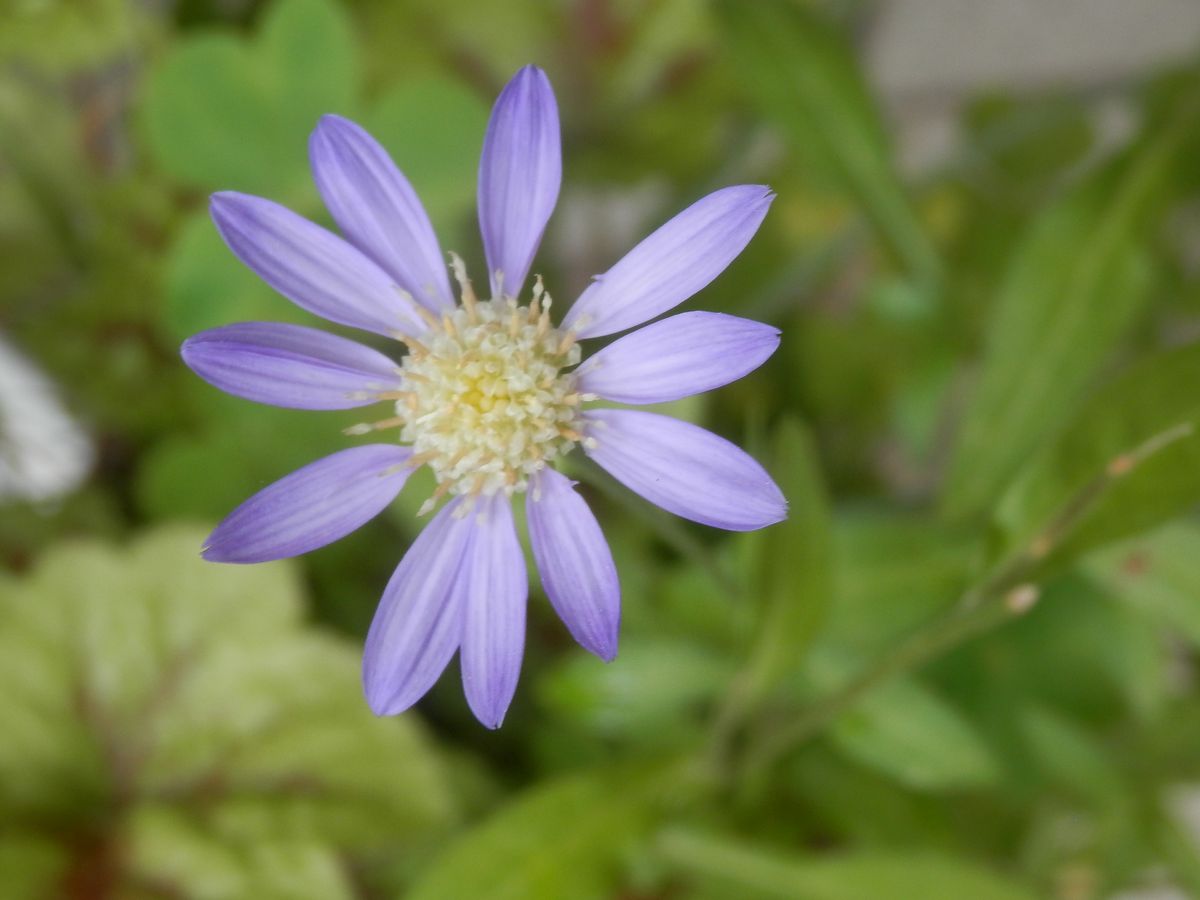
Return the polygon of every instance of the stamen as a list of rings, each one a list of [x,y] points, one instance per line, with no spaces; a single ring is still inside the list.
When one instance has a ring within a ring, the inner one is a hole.
[[[428,354],[428,349],[416,338],[399,331],[393,331],[392,336],[398,341],[405,344],[411,353],[423,356]]]
[[[406,423],[406,418],[402,416],[398,416],[381,420],[371,423],[360,423],[343,429],[344,434],[353,436],[358,435],[364,435],[374,431],[384,430],[389,428],[400,427]]]
[[[503,273],[495,273],[496,297],[483,301],[476,297],[460,257],[450,253],[451,268],[462,292],[462,310],[446,313],[436,327],[408,344],[414,349],[401,360],[399,391],[383,384],[380,394],[395,401],[396,416],[378,427],[400,424],[400,439],[413,445],[410,466],[429,465],[438,483],[437,492],[420,510],[423,516],[448,494],[463,498],[457,510],[466,516],[474,498],[526,491],[532,477],[583,438],[582,396],[571,373],[561,371],[579,361],[573,332],[558,332],[547,314],[552,301],[542,279],[536,275],[528,307],[503,294]],[[355,426],[355,433],[366,433],[376,426]]]
[[[425,306],[413,300],[412,296],[405,291],[400,292],[412,302],[418,313],[423,320],[429,327],[434,328],[438,327],[438,320]]]
[[[459,286],[463,307],[467,311],[469,320],[474,324],[477,320],[477,297],[474,291],[472,283],[467,274],[465,264],[459,255],[451,250],[450,255],[452,273]]]

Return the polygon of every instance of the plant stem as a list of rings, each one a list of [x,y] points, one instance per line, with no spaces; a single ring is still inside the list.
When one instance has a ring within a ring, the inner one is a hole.
[[[906,638],[890,652],[785,727],[764,737],[760,743],[747,750],[742,773],[752,780],[794,748],[815,737],[874,688],[907,671],[914,670],[981,633],[987,632],[1027,611],[1038,598],[1037,588],[1030,580],[1053,551],[1085,519],[1108,489],[1147,459],[1180,440],[1191,437],[1196,431],[1193,422],[1183,422],[1156,434],[1129,451],[1116,455],[1105,468],[1071,497],[1028,544],[993,568],[987,578],[965,592],[953,613]]]

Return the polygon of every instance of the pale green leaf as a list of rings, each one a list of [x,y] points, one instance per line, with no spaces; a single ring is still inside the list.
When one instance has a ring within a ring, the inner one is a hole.
[[[361,697],[359,648],[302,626],[302,594],[294,564],[223,566],[199,558],[205,529],[177,527],[155,530],[125,550],[90,541],[64,545],[42,558],[28,577],[0,582],[0,688],[7,700],[0,716],[0,814],[12,822],[62,822],[65,835],[120,808],[132,816],[113,836],[130,848],[129,862],[113,875],[117,880],[197,877],[187,896],[338,896],[332,885],[342,883],[341,856],[395,855],[448,823],[453,808],[440,768],[415,718],[376,719]],[[224,869],[236,886],[222,894]],[[190,857],[217,860],[213,868]],[[310,883],[308,894],[290,886]]]

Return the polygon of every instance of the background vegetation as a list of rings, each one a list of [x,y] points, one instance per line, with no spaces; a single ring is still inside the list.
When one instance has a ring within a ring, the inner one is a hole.
[[[0,720],[0,892],[7,898],[621,898],[625,900],[961,898],[1200,896],[1200,525],[1192,512],[1200,495],[1200,66],[1148,72],[1105,89],[1125,126],[1102,128],[1089,90],[993,91],[964,103],[949,156],[903,176],[856,41],[875,4],[781,0],[436,2],[25,0],[0,11],[0,344]],[[547,67],[563,110],[565,189],[537,267],[564,301],[651,228],[711,188],[742,181],[769,182],[779,197],[757,241],[694,305],[771,321],[784,330],[783,348],[759,374],[673,411],[754,448],[792,500],[790,521],[760,534],[733,537],[674,521],[601,479],[586,489],[614,546],[625,592],[621,655],[608,667],[574,646],[535,587],[523,684],[502,731],[486,732],[470,717],[453,673],[414,711],[391,721],[372,718],[357,685],[360,643],[384,583],[416,530],[420,485],[360,533],[296,562],[242,568],[203,564],[196,554],[207,529],[253,490],[342,445],[347,417],[260,408],[219,394],[184,369],[176,348],[189,333],[233,320],[304,318],[235,262],[207,218],[205,195],[220,188],[259,193],[325,220],[307,170],[306,137],[322,112],[351,115],[377,134],[420,190],[445,245],[481,267],[473,210],[475,168],[489,105],[503,81],[527,61]]]

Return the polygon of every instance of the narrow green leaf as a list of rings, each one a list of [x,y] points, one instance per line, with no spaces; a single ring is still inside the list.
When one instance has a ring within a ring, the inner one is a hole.
[[[747,666],[751,695],[762,696],[789,670],[794,670],[825,620],[833,592],[831,516],[814,444],[808,431],[796,419],[786,419],[775,433],[771,455],[773,472],[789,504],[788,519],[764,532],[760,540],[760,567],[756,588],[764,603],[756,641]]]
[[[1149,528],[1185,511],[1200,500],[1200,398],[1194,388],[1200,381],[1200,348],[1199,344],[1151,356],[1124,372],[1093,395],[1052,444],[1032,459],[1000,501],[994,517],[1006,549],[1028,546],[1066,505],[1115,465],[1114,473],[1067,534],[1055,537],[1055,546],[1043,548],[1062,562],[1102,544]],[[1151,451],[1123,470],[1120,460],[1140,449]]]
[[[611,896],[612,874],[620,854],[651,827],[657,798],[673,777],[659,765],[651,769],[625,769],[621,771],[594,771],[545,782],[522,795],[447,848],[416,883],[405,900],[457,900],[486,897],[490,900],[560,900],[564,898],[602,898]]]
[[[956,859],[927,853],[856,853],[833,857],[787,857],[775,850],[688,831],[674,830],[664,833],[659,842],[660,854],[669,864],[693,876],[703,886],[730,890],[721,896],[776,898],[791,900],[925,900],[932,898],[959,898],[973,900],[1033,900],[1034,894],[1021,886],[982,867]]]
[[[954,518],[983,513],[1032,451],[1058,429],[1144,305],[1153,276],[1144,249],[1146,231],[1161,208],[1184,130],[1178,125],[1139,142],[1126,156],[1101,171],[1042,212],[1015,250],[993,305],[981,372],[956,444],[943,500],[946,512]]]
[[[996,762],[983,739],[957,710],[937,694],[914,679],[900,678],[879,686],[834,722],[829,732],[830,740],[846,755],[913,788],[927,790],[948,790],[992,784],[999,776]]]
[[[941,264],[936,251],[913,210],[893,166],[885,130],[858,63],[843,34],[811,5],[783,0],[758,0],[752,3],[723,0],[716,7],[736,65],[765,115],[780,127],[796,151],[837,181],[866,213],[884,241],[915,278],[928,284],[937,281]]]

